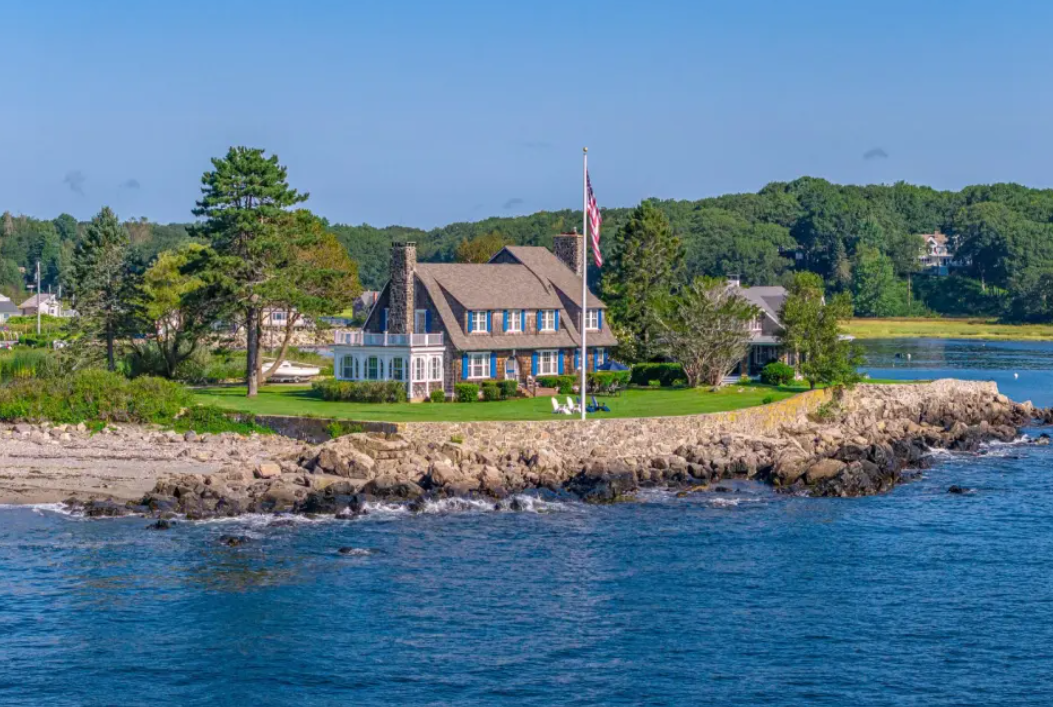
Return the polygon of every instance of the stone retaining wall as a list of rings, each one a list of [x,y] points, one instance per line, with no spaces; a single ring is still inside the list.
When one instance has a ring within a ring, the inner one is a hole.
[[[588,456],[597,448],[602,448],[605,456],[633,456],[670,453],[683,444],[694,443],[701,432],[724,434],[742,434],[756,437],[776,433],[780,427],[802,421],[821,405],[832,398],[829,390],[813,390],[770,404],[726,412],[670,417],[591,419],[584,421],[566,418],[538,421],[438,422],[402,423],[398,425],[398,433],[411,442],[443,444],[456,437],[472,448],[492,452],[504,452],[514,449],[548,449],[565,457]]]

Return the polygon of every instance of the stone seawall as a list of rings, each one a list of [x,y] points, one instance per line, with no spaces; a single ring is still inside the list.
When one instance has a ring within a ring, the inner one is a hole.
[[[585,421],[554,415],[552,420],[539,421],[402,423],[398,425],[398,433],[409,442],[440,445],[456,438],[463,440],[464,445],[486,453],[497,454],[525,448],[550,451],[568,457],[590,456],[600,447],[605,456],[636,456],[652,454],[669,454],[682,445],[694,443],[700,433],[743,434],[762,437],[776,433],[781,427],[801,422],[832,397],[830,390],[813,390],[775,403],[732,411],[694,415],[642,418],[610,418],[594,417]]]
[[[764,480],[784,492],[817,496],[860,496],[886,491],[926,464],[929,449],[938,448],[976,452],[986,440],[1014,440],[1020,427],[1051,416],[1027,403],[1013,403],[991,383],[944,380],[927,384],[859,386],[838,396],[828,391],[814,391],[767,406],[716,414],[658,418],[516,422],[412,423],[399,425],[396,433],[353,433],[314,447],[305,446],[266,463],[230,465],[213,474],[182,474],[159,478],[154,490],[125,510],[162,515],[180,513],[197,518],[255,512],[286,512],[345,515],[365,512],[370,499],[410,503],[416,509],[429,499],[470,496],[513,505],[519,493],[532,492],[601,503],[628,499],[640,488],[662,486],[689,492],[710,489],[720,492],[719,481],[734,478]],[[112,504],[85,513],[115,513]],[[1035,443],[1050,443],[1048,435]]]

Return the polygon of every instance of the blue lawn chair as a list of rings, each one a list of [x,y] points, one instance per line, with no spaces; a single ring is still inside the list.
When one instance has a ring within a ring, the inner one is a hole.
[[[611,412],[610,408],[604,403],[599,403],[594,395],[591,398],[591,405],[586,409],[590,412],[597,412],[601,411],[606,412]]]

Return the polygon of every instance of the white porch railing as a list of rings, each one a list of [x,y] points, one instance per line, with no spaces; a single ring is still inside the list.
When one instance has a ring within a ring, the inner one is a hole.
[[[443,333],[415,334],[399,334],[366,332],[359,330],[348,331],[344,330],[337,330],[334,336],[335,345],[352,346],[405,347],[443,346]]]

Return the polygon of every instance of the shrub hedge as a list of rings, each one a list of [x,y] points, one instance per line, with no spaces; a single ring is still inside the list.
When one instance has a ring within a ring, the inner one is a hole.
[[[477,401],[480,389],[479,385],[471,383],[456,383],[454,386],[454,394],[456,401],[464,403]]]
[[[658,380],[661,387],[672,387],[679,381],[686,380],[686,376],[681,365],[677,363],[640,363],[633,366],[631,370],[630,381],[633,385],[648,386],[652,380]]]
[[[501,397],[501,392],[497,381],[491,381],[484,381],[481,386],[482,398],[485,401],[498,401]]]
[[[375,403],[398,403],[407,401],[406,385],[398,381],[346,381],[330,379],[312,382],[312,390],[324,400],[331,401]]]
[[[598,371],[590,372],[587,377],[587,381],[590,387],[594,389],[600,387],[608,387],[615,383],[623,387],[628,385],[630,380],[630,371]]]
[[[501,394],[501,399],[507,399],[516,397],[518,393],[518,382],[515,380],[505,380],[497,381]]]
[[[556,388],[560,394],[569,394],[573,393],[573,386],[577,384],[578,378],[573,375],[543,375],[536,379],[539,386],[547,388]]]
[[[56,423],[74,424],[88,421],[150,423],[171,423],[182,410],[190,405],[190,394],[181,386],[173,382],[147,377],[130,380],[118,374],[100,370],[89,369],[75,372],[63,377],[16,379],[0,388],[0,421],[50,421]]]
[[[789,385],[794,382],[796,373],[794,367],[779,361],[773,361],[764,366],[761,373],[761,381],[766,384],[770,385],[781,386]]]
[[[446,402],[446,395],[443,389],[432,390],[429,396],[430,401],[434,403],[441,403]]]

